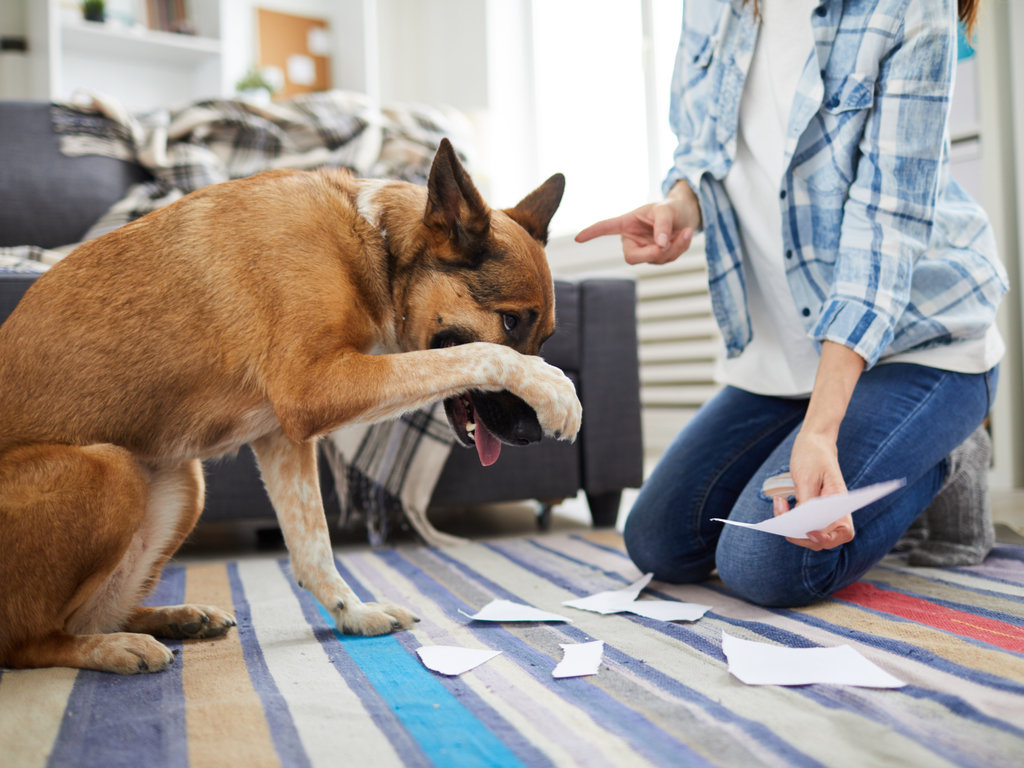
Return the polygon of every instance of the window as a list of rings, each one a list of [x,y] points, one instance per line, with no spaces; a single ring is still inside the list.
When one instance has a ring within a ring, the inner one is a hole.
[[[526,121],[522,115],[493,115],[494,121],[510,119],[532,134],[526,148],[535,156],[525,169],[522,155],[491,152],[492,178],[520,180],[525,172],[539,180],[557,171],[567,175],[567,192],[553,225],[555,234],[571,234],[597,219],[622,213],[660,194],[660,183],[670,165],[674,143],[668,124],[669,85],[681,27],[682,0],[535,0],[526,7],[530,19],[498,19],[496,35],[506,34],[517,22],[525,41],[528,75],[534,81]],[[492,74],[492,94],[508,88],[499,70]]]

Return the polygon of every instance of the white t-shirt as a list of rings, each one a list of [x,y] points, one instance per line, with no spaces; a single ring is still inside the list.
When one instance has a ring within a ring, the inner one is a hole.
[[[778,192],[785,169],[787,132],[793,100],[802,71],[815,50],[811,17],[820,0],[759,0],[760,28],[740,104],[736,157],[723,183],[735,210],[743,248],[742,261],[753,337],[738,357],[726,358],[723,350],[716,367],[716,380],[759,394],[783,396],[806,396],[811,392],[819,358],[816,342],[807,336],[786,279]],[[880,359],[880,362],[911,362],[951,370],[979,373],[989,370],[1004,352],[1000,336],[994,325],[985,338]]]

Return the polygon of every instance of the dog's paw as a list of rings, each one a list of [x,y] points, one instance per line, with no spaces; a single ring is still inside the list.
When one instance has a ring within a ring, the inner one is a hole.
[[[135,674],[165,671],[173,663],[174,655],[170,649],[149,635],[130,633],[114,633],[103,636],[92,652],[94,664],[89,665],[93,668],[119,674]]]
[[[528,367],[520,381],[516,393],[526,401],[535,411],[544,434],[563,440],[575,440],[581,424],[582,416],[582,407],[572,381],[558,368],[547,363],[536,357],[523,357]]]
[[[235,618],[229,613],[213,606],[187,604],[183,605],[140,608],[129,622],[126,628],[130,631],[144,633],[159,637],[178,639],[206,639],[224,636],[236,623]]]
[[[226,634],[236,623],[234,616],[216,607],[200,605],[184,605],[176,607],[177,611],[176,615],[170,617],[167,625],[168,637],[180,639],[206,639],[220,637]]]
[[[400,630],[411,628],[419,619],[409,611],[389,603],[355,603],[351,601],[335,607],[332,612],[339,631],[345,634],[372,636],[384,635]]]

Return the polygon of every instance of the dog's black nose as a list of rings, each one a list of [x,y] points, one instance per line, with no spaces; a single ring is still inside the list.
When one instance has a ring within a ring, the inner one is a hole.
[[[543,432],[534,410],[520,398],[507,391],[487,393],[473,391],[471,397],[476,415],[498,439],[507,444],[521,446],[541,441]]]
[[[514,444],[523,446],[540,441],[542,437],[542,431],[539,422],[534,418],[520,421],[516,423],[513,432],[513,440]]]

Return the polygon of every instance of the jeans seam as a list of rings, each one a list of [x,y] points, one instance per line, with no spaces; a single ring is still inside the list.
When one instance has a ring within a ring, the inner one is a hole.
[[[876,450],[870,461],[863,464],[859,473],[852,481],[853,486],[871,469],[875,466],[877,456],[881,453],[881,449],[885,447],[894,439],[897,432],[930,401],[939,385],[946,381],[949,377],[950,373],[944,371],[940,377],[936,380],[935,385],[930,388],[926,396],[917,402],[914,408],[908,412],[897,426],[899,428],[889,430],[885,441],[878,446],[879,450]]]

